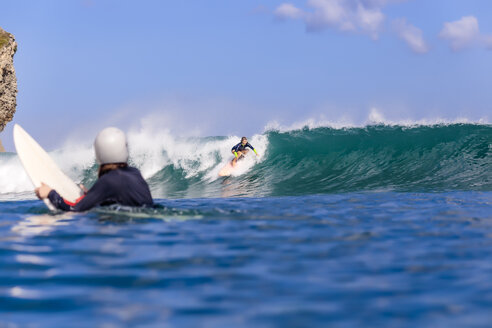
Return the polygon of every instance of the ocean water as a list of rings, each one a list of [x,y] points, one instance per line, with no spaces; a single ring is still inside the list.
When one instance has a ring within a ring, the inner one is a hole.
[[[95,209],[86,213],[51,213],[33,196],[32,187],[14,153],[0,154],[0,327],[348,327],[491,327],[492,314],[492,126],[486,124],[382,125],[334,128],[324,127],[268,132],[249,138],[261,157],[248,156],[233,176],[219,179],[216,174],[227,161],[237,137],[177,138],[166,132],[133,131],[129,135],[132,165],[139,168],[149,184],[157,205],[154,209],[135,209],[117,206]],[[75,180],[89,186],[95,181],[96,167],[89,145],[66,145],[51,154],[60,167]]]

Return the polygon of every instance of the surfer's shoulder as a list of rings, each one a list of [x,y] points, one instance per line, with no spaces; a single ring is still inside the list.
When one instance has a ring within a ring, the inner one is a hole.
[[[129,174],[140,174],[140,172],[137,168],[129,166],[126,166],[122,167],[112,170],[109,171],[100,177],[99,179],[102,179],[108,177],[112,177]]]
[[[129,166],[128,165],[125,169],[125,171],[126,171],[133,174],[141,174],[140,170],[137,168]]]

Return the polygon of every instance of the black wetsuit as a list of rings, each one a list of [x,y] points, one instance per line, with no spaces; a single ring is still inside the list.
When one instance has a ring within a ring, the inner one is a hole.
[[[246,145],[242,145],[242,143],[240,142],[231,149],[232,151],[236,152],[245,150],[247,147],[254,151],[254,149],[250,143],[249,145],[249,141]]]
[[[76,201],[76,203],[71,203],[63,199],[55,190],[51,190],[48,197],[52,204],[57,208],[66,211],[74,211],[78,212],[88,210],[94,207],[115,204],[130,206],[152,206],[153,202],[149,188],[146,182],[141,175],[138,169],[130,167],[125,167],[109,171],[100,177],[89,191],[83,196]]]

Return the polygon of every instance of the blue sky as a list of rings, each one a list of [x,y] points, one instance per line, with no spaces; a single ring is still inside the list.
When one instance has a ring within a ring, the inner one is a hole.
[[[388,119],[467,118],[471,120],[490,119],[492,99],[492,2],[485,0],[407,0],[313,0],[283,1],[264,0],[232,1],[228,0],[152,1],[30,1],[4,0],[0,13],[0,26],[14,34],[19,44],[15,60],[19,88],[17,112],[13,121],[20,124],[48,149],[61,146],[67,138],[92,140],[98,130],[107,125],[116,125],[126,129],[139,125],[142,119],[153,122],[155,128],[171,129],[176,135],[248,135],[261,132],[268,123],[274,121],[287,125],[309,119],[348,120],[357,123],[364,122],[374,107]],[[12,150],[11,122],[0,136],[7,150]]]

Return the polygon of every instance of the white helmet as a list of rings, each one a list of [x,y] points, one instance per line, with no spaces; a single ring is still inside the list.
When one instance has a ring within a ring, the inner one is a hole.
[[[100,165],[102,164],[117,163],[126,163],[128,160],[128,150],[126,138],[124,132],[117,128],[113,127],[108,127],[99,132],[94,142],[95,153],[97,161]]]

